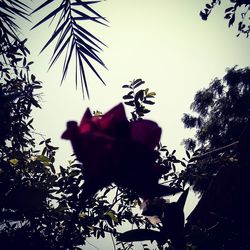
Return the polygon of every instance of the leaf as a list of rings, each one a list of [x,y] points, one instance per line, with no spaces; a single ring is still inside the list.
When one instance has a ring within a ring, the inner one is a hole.
[[[234,9],[234,7],[230,7],[226,9],[225,8],[225,13],[228,12],[229,12]]]
[[[148,100],[144,100],[143,103],[146,104],[151,105],[155,104],[155,102]]]
[[[182,161],[180,162],[183,167],[186,167],[186,163]]]
[[[75,72],[76,87],[79,81],[84,95],[85,90],[89,98],[85,68],[88,66],[105,86],[105,83],[93,65],[90,59],[95,61],[106,68],[106,66],[97,54],[102,50],[99,45],[107,46],[97,38],[90,32],[83,28],[83,25],[79,25],[81,21],[91,21],[106,25],[99,20],[108,21],[89,6],[91,4],[97,3],[100,1],[92,1],[84,2],[76,0],[68,1],[62,0],[60,5],[58,6],[47,15],[32,28],[33,29],[44,23],[50,19],[54,19],[57,15],[61,15],[55,29],[52,35],[42,48],[41,52],[49,46],[57,38],[57,42],[52,53],[49,69],[50,69],[60,56],[65,55],[64,59],[63,70],[61,81],[61,85],[66,78],[68,70],[72,61],[73,56],[76,56]],[[37,8],[33,13],[43,10],[46,6],[55,1],[48,0]],[[92,17],[89,13],[93,13]],[[78,9],[75,9],[77,5]]]
[[[145,108],[142,110],[143,115],[144,114],[145,114],[150,112],[151,111]]]
[[[149,92],[149,94],[148,92],[146,96],[149,97],[153,97],[157,94],[154,92]]]
[[[84,60],[91,69],[103,84],[105,85],[105,83],[101,77],[89,61],[85,55],[82,51],[79,51],[81,55],[81,58],[85,59]]]
[[[60,6],[55,9],[46,16],[44,18],[31,28],[31,30],[39,26],[45,22],[47,21],[54,16],[56,16],[60,11],[66,7],[66,5],[65,4],[61,4]],[[33,13],[40,9],[41,6],[37,8]],[[42,9],[44,7],[43,5]]]
[[[133,98],[133,91],[129,91],[126,95],[123,96],[123,99],[129,99]]]
[[[129,99],[133,99],[134,97],[130,94],[126,94],[128,95],[125,95],[122,97],[124,100]]]
[[[56,173],[55,168],[53,164],[49,164],[49,166],[53,174],[55,174]]]
[[[205,13],[201,11],[200,12],[199,14],[202,19],[202,20],[206,21],[208,17],[209,16]]]
[[[139,90],[135,95],[134,99],[136,100],[134,101],[138,101],[140,99],[142,101],[144,97],[144,90]]]
[[[72,170],[69,175],[72,177],[79,175],[81,172],[80,170]]]
[[[232,14],[230,13],[227,14],[223,17],[226,19],[230,19]]]
[[[96,116],[102,116],[104,114],[100,111],[97,110],[93,112],[93,115]]]
[[[118,219],[113,211],[109,211],[105,214],[108,215],[112,220],[113,221],[116,223],[118,223]]]
[[[60,171],[62,176],[65,177],[66,170],[61,166],[60,167]]]
[[[133,81],[131,85],[135,88],[136,88],[145,83],[142,79],[137,79]]]
[[[66,34],[68,33],[69,29],[69,24],[68,26],[69,19],[66,19],[64,23],[60,24],[62,25],[60,26],[55,30],[50,38],[47,42],[43,47],[40,52],[40,53],[46,49],[60,33],[64,30],[64,34],[62,37],[62,33],[59,39],[58,40],[58,45],[62,42]],[[58,47],[56,46],[54,50],[55,51],[56,51]]]
[[[26,57],[24,57],[23,62],[23,67],[25,67],[27,62]]]
[[[32,74],[31,75],[31,79],[33,83],[36,79],[36,77]]]
[[[43,155],[38,155],[36,159],[39,161],[41,161],[43,164],[48,166],[50,162],[50,159],[47,157]]]
[[[10,160],[9,161],[12,166],[13,166],[17,165],[19,161],[18,159],[14,158]]]
[[[31,61],[27,63],[27,66],[29,66],[33,64],[35,62]]]
[[[229,26],[230,27],[234,24],[235,18],[235,14],[233,14],[230,20],[229,21],[228,27]]]
[[[126,85],[122,85],[122,88],[130,88],[130,85],[124,84]]]
[[[129,102],[124,102],[125,104],[131,106],[135,106],[134,101],[127,101]]]
[[[31,13],[32,14],[40,10],[41,9],[42,9],[46,6],[55,1],[53,0],[48,0],[46,1]]]

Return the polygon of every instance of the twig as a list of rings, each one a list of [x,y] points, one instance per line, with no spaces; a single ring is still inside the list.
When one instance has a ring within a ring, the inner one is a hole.
[[[227,150],[231,149],[239,144],[239,141],[236,141],[228,145],[212,150],[200,155],[196,156],[192,158],[191,157],[191,162],[196,160],[200,160],[213,155],[223,152]]]
[[[116,247],[113,235],[114,234],[110,233],[111,239],[113,244],[114,250],[116,250]]]
[[[87,240],[86,241],[87,243],[93,247],[98,250],[101,250],[98,248]]]

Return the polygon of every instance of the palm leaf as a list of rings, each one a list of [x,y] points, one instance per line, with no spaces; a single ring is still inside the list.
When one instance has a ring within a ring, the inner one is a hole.
[[[108,22],[107,19],[102,16],[91,8],[90,9],[89,5],[94,4],[101,2],[102,1],[93,1],[83,2],[79,0],[75,0],[77,1],[74,3],[72,3],[72,5],[76,5],[78,6],[80,5],[84,7],[98,17],[106,21],[107,22]]]
[[[66,19],[54,32],[50,38],[43,47],[40,52],[40,53],[45,50],[48,46],[50,44],[51,44],[58,35],[59,34],[63,31],[64,28],[65,30],[65,27],[68,27],[67,23],[69,22],[69,19]],[[63,39],[64,38],[59,38],[59,40]],[[66,29],[66,34],[68,32]]]
[[[66,53],[65,59],[64,62],[63,69],[62,82],[65,78],[68,70],[69,62],[70,64],[72,54],[74,49],[75,49],[75,41],[72,41],[71,45],[71,47],[69,43],[68,46],[69,48],[70,46],[69,53]]]
[[[62,79],[61,84],[65,79],[72,60],[71,60],[75,53],[76,58],[76,69],[75,76],[77,88],[79,81],[81,85],[83,94],[86,93],[89,98],[89,94],[87,84],[86,72],[85,68],[87,67],[91,69],[91,70],[104,85],[105,83],[95,68],[92,64],[92,60],[106,68],[105,65],[98,55],[105,44],[102,42],[90,32],[83,27],[83,21],[89,21],[103,25],[106,25],[107,20],[95,11],[90,5],[101,2],[99,1],[67,0],[61,0],[59,4],[36,24],[31,28],[34,29],[50,20],[52,23],[55,19],[57,15],[61,16],[55,20],[57,20],[56,26],[51,36],[40,51],[42,52],[56,41],[52,54],[49,66],[49,70],[56,60],[64,54],[64,61],[62,69]],[[52,0],[47,0],[32,12],[35,13],[42,10],[53,2]]]
[[[37,8],[32,12],[30,13],[33,14],[34,14],[34,13],[39,11],[40,10],[44,8],[51,3],[55,1],[53,0],[48,0],[46,1]]]
[[[65,9],[65,4],[61,4],[61,5],[50,13],[35,25],[31,28],[33,29],[37,27],[43,23],[47,21],[58,14],[61,10]],[[33,13],[36,11],[31,12]]]
[[[11,0],[0,0],[0,29],[2,34],[1,38],[1,45],[4,46],[11,46],[12,43],[16,42],[21,43],[21,42],[18,36],[18,33],[20,33],[20,29],[16,21],[16,17],[20,17],[24,19],[29,21],[28,16],[28,11],[29,7],[25,4],[21,2],[18,0],[13,1]],[[26,47],[24,49],[27,51]]]
[[[75,22],[76,29],[74,30],[81,31],[84,35],[85,33],[85,36],[91,37],[93,40],[91,40],[91,41],[94,45],[94,42],[92,41],[94,40],[96,41],[101,44],[101,45],[106,46],[105,44],[96,37],[81,26],[76,23]],[[96,48],[97,46],[100,50],[101,48],[96,45]]]
[[[66,41],[62,44],[60,44],[60,49],[57,51],[56,52],[54,51],[55,54],[53,54],[53,59],[50,64],[49,68],[51,68],[51,67],[55,62],[61,54],[65,49],[67,45],[68,45],[70,41],[70,37],[68,37]]]
[[[85,51],[83,52],[84,51],[80,51],[81,57],[81,58],[85,59],[84,60],[87,64],[92,70],[102,83],[105,85],[105,83],[101,77],[90,62],[85,55]]]
[[[85,74],[85,69],[84,69],[82,60],[80,56],[80,54],[76,55],[78,56],[78,61],[81,74],[80,75],[80,79],[82,91],[84,93],[85,90],[86,92],[88,97],[89,97],[89,93],[88,89],[87,80]]]

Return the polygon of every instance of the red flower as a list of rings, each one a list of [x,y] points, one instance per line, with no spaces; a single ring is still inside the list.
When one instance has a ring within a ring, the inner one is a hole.
[[[113,182],[120,186],[129,188],[135,191],[143,198],[155,196],[167,195],[176,193],[176,190],[165,186],[159,185],[158,181],[161,175],[161,171],[155,163],[158,153],[154,150],[159,142],[161,134],[161,128],[155,122],[148,120],[140,120],[129,122],[126,117],[125,111],[123,105],[119,104],[102,116],[92,116],[89,109],[87,109],[79,126],[73,121],[67,122],[67,130],[63,133],[62,138],[71,140],[72,146],[77,159],[84,164],[85,170],[85,185],[84,190],[87,195],[91,195],[97,191]]]

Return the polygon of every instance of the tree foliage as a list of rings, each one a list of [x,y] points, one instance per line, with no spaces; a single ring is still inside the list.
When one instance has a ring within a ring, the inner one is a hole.
[[[188,149],[194,149],[196,145],[201,148],[195,154],[202,153],[231,145],[232,146],[221,152],[215,151],[216,155],[211,154],[204,158],[199,160],[195,166],[196,162],[192,162],[190,166],[186,171],[186,175],[188,173],[189,182],[195,184],[195,190],[204,191],[212,178],[222,166],[236,164],[235,158],[234,143],[238,141],[241,134],[244,129],[249,122],[250,112],[250,80],[250,68],[246,68],[238,69],[235,65],[235,67],[228,69],[226,75],[221,79],[216,78],[210,83],[209,87],[197,92],[195,96],[194,101],[191,105],[191,110],[195,113],[191,115],[184,113],[183,122],[185,127],[191,129],[196,129],[195,139],[190,138],[183,141]]]
[[[141,204],[138,194],[131,190],[117,187],[112,184],[87,200],[83,200],[81,196],[85,179],[85,174],[81,164],[72,159],[66,167],[55,167],[55,156],[57,148],[51,145],[51,139],[47,139],[42,136],[42,140],[38,144],[33,127],[32,108],[40,108],[39,101],[40,97],[39,92],[43,84],[29,71],[33,62],[28,61],[29,51],[25,45],[26,40],[20,41],[16,33],[18,27],[14,26],[12,30],[9,26],[6,30],[2,29],[5,39],[1,39],[1,57],[0,72],[1,76],[0,89],[0,182],[1,189],[0,196],[0,235],[1,249],[7,250],[21,249],[30,250],[35,248],[44,250],[59,249],[77,249],[81,246],[87,244],[88,237],[104,238],[108,232],[113,238],[120,235],[118,227],[128,223],[139,228],[159,230],[159,225],[153,225],[141,215],[132,211]],[[162,182],[168,182],[171,186],[180,187],[175,170],[175,164],[179,162],[174,155],[169,153],[165,146],[159,146],[159,153],[158,162],[164,173]],[[133,102],[138,103],[138,92],[148,93],[148,89],[144,90],[135,89],[144,82],[140,80],[134,80],[141,83],[133,88],[135,96]],[[134,244],[118,241],[117,249],[130,249]],[[134,110],[134,117],[142,117],[140,110]],[[12,33],[5,32],[10,28]]]
[[[160,184],[183,190],[187,181],[197,190],[205,193],[189,220],[185,226],[183,209],[188,193],[188,188],[183,192],[176,203],[158,197],[142,200],[135,187],[117,186],[113,183],[109,183],[93,195],[83,198],[87,176],[85,165],[73,159],[65,166],[56,166],[56,147],[51,144],[51,139],[35,133],[33,126],[32,108],[41,108],[39,101],[42,84],[31,72],[32,62],[28,61],[29,50],[25,46],[26,40],[21,41],[17,35],[18,27],[15,23],[15,14],[26,19],[28,6],[19,1],[0,1],[0,49],[0,183],[0,243],[3,250],[21,249],[30,250],[34,248],[44,250],[71,249],[79,249],[88,243],[88,238],[93,237],[99,239],[111,234],[116,250],[133,249],[133,241],[151,240],[156,242],[158,249],[226,249],[249,249],[249,206],[245,205],[245,196],[249,194],[249,148],[250,133],[249,127],[240,138],[243,129],[248,122],[249,112],[249,69],[230,68],[223,79],[215,79],[208,88],[198,92],[191,107],[199,116],[185,114],[183,120],[187,127],[197,129],[196,140],[187,140],[192,152],[186,151],[186,159],[180,160],[175,157],[175,150],[171,152],[160,143],[156,149],[157,153],[156,164],[161,170]],[[82,61],[86,55],[99,62],[95,49],[81,41],[85,39],[90,42],[97,39],[78,25],[78,21],[87,20],[98,22],[103,19],[89,5],[98,1],[69,1],[63,0],[60,6],[40,21],[37,26],[60,14],[59,23],[50,40],[46,43],[45,48],[55,39],[59,39],[54,52],[52,65],[65,49],[59,45],[63,43],[80,55]],[[141,121],[150,111],[150,105],[154,104],[155,93],[141,87],[146,83],[141,79],[136,79],[122,87],[129,91],[123,98],[126,105],[132,107],[130,122]],[[63,78],[65,76],[73,51],[66,55]],[[91,17],[75,8],[76,6],[85,8],[97,17]],[[139,186],[144,180],[144,171],[137,175]],[[45,1],[35,12],[49,5],[54,1]],[[132,230],[121,232],[123,224],[131,226]],[[176,169],[179,163],[185,168],[179,175]],[[85,73],[79,72],[82,77],[87,92]],[[198,151],[194,149],[195,143],[202,147]],[[237,151],[232,147],[239,140]],[[142,244],[143,250],[149,249],[147,244]],[[37,143],[37,135],[43,138]],[[142,208],[142,213],[138,214],[138,208]],[[135,170],[130,168],[131,176]],[[79,59],[79,65],[83,65]]]
[[[228,26],[231,27],[234,25],[235,21],[239,22],[238,23],[238,32],[237,37],[241,34],[245,34],[247,38],[249,36],[250,28],[249,17],[249,13],[250,1],[248,0],[227,0],[229,1],[224,1],[228,3],[229,3],[226,9],[225,10],[225,14],[224,19],[228,20]],[[200,16],[203,20],[207,20],[212,11],[216,6],[220,5],[222,1],[220,0],[212,0],[212,1],[206,4],[204,9],[200,12]]]
[[[31,112],[33,108],[40,108],[38,92],[42,86],[40,81],[30,72],[32,62],[28,62],[27,53],[17,41],[13,41],[9,46],[3,40],[3,46],[5,50],[2,55],[9,63],[1,63],[0,108],[1,121],[0,148],[0,235],[1,249],[13,250],[18,248],[27,250],[35,249],[76,249],[87,244],[89,237],[102,238],[109,234],[116,238],[122,234],[117,229],[124,224],[130,224],[140,229],[155,230],[157,237],[150,239],[157,241],[160,248],[165,241],[169,247],[172,234],[162,241],[158,241],[158,232],[162,230],[160,225],[153,225],[144,216],[134,212],[142,202],[137,193],[132,190],[118,187],[113,184],[106,187],[95,195],[86,200],[81,198],[84,191],[85,174],[83,166],[74,160],[70,161],[68,166],[56,168],[55,155],[57,148],[51,145],[51,140],[44,138],[38,143],[35,137]],[[158,146],[159,156],[157,160],[163,171],[162,183],[166,182],[174,187],[180,187],[175,170],[175,164],[179,163],[174,154],[170,154],[165,146]],[[117,249],[131,249],[133,245],[131,242],[122,242],[117,238]],[[135,96],[142,90],[134,89]],[[174,210],[167,213],[170,217]],[[138,113],[134,114],[138,117],[142,115]],[[14,53],[8,53],[14,49]],[[183,211],[181,206],[179,212]],[[167,229],[171,231],[171,227]]]
[[[92,5],[101,1],[87,1],[67,0],[58,1],[58,6],[53,8],[51,12],[35,25],[34,24],[33,29],[50,20],[52,21],[57,20],[57,23],[52,35],[42,48],[41,52],[54,42],[57,39],[51,59],[49,69],[63,53],[65,53],[61,82],[65,79],[73,56],[75,53],[75,77],[76,87],[79,81],[80,82],[83,94],[86,92],[87,96],[89,97],[86,75],[86,66],[90,68],[99,79],[104,83],[103,79],[100,76],[93,65],[93,61],[105,67],[104,63],[100,58],[98,54],[102,49],[101,46],[105,46],[101,41],[85,28],[83,22],[91,21],[99,24],[106,25],[107,20],[95,11],[91,6]],[[35,14],[40,11],[51,5],[55,1],[47,0],[34,10],[31,14]]]
[[[51,36],[41,50],[42,53],[48,46],[52,46],[54,43],[54,48],[49,66],[49,69],[60,57],[64,56],[64,61],[62,71],[61,84],[66,77],[70,65],[75,64],[75,79],[76,87],[80,83],[83,95],[89,97],[89,94],[87,80],[87,67],[95,74],[103,84],[105,84],[102,78],[95,68],[98,64],[106,68],[104,63],[99,56],[100,53],[105,44],[86,28],[85,24],[89,22],[103,25],[107,25],[107,20],[93,9],[92,5],[101,2],[99,1],[57,0],[59,1],[46,0],[34,10],[30,9],[34,6],[34,3],[25,3],[18,1],[6,0],[8,1],[0,0],[0,31],[1,39],[10,44],[13,39],[18,40],[20,43],[18,34],[21,32],[20,28],[17,24],[17,17],[18,17],[30,22],[30,15],[35,15],[45,10],[50,12],[34,25],[32,29],[45,24],[45,23],[50,21],[50,26],[54,21],[55,25],[55,28]],[[71,62],[75,57],[75,63]]]
[[[228,69],[226,75],[221,79],[216,78],[210,83],[209,87],[197,92],[195,96],[194,101],[191,105],[191,110],[198,115],[192,115],[184,114],[183,121],[186,128],[195,128],[196,130],[195,141],[199,146],[206,147],[211,150],[229,144],[238,140],[240,135],[240,134],[248,122],[248,118],[250,114],[250,106],[249,108],[250,98],[249,94],[250,88],[250,68],[246,68],[238,69],[235,67]]]

